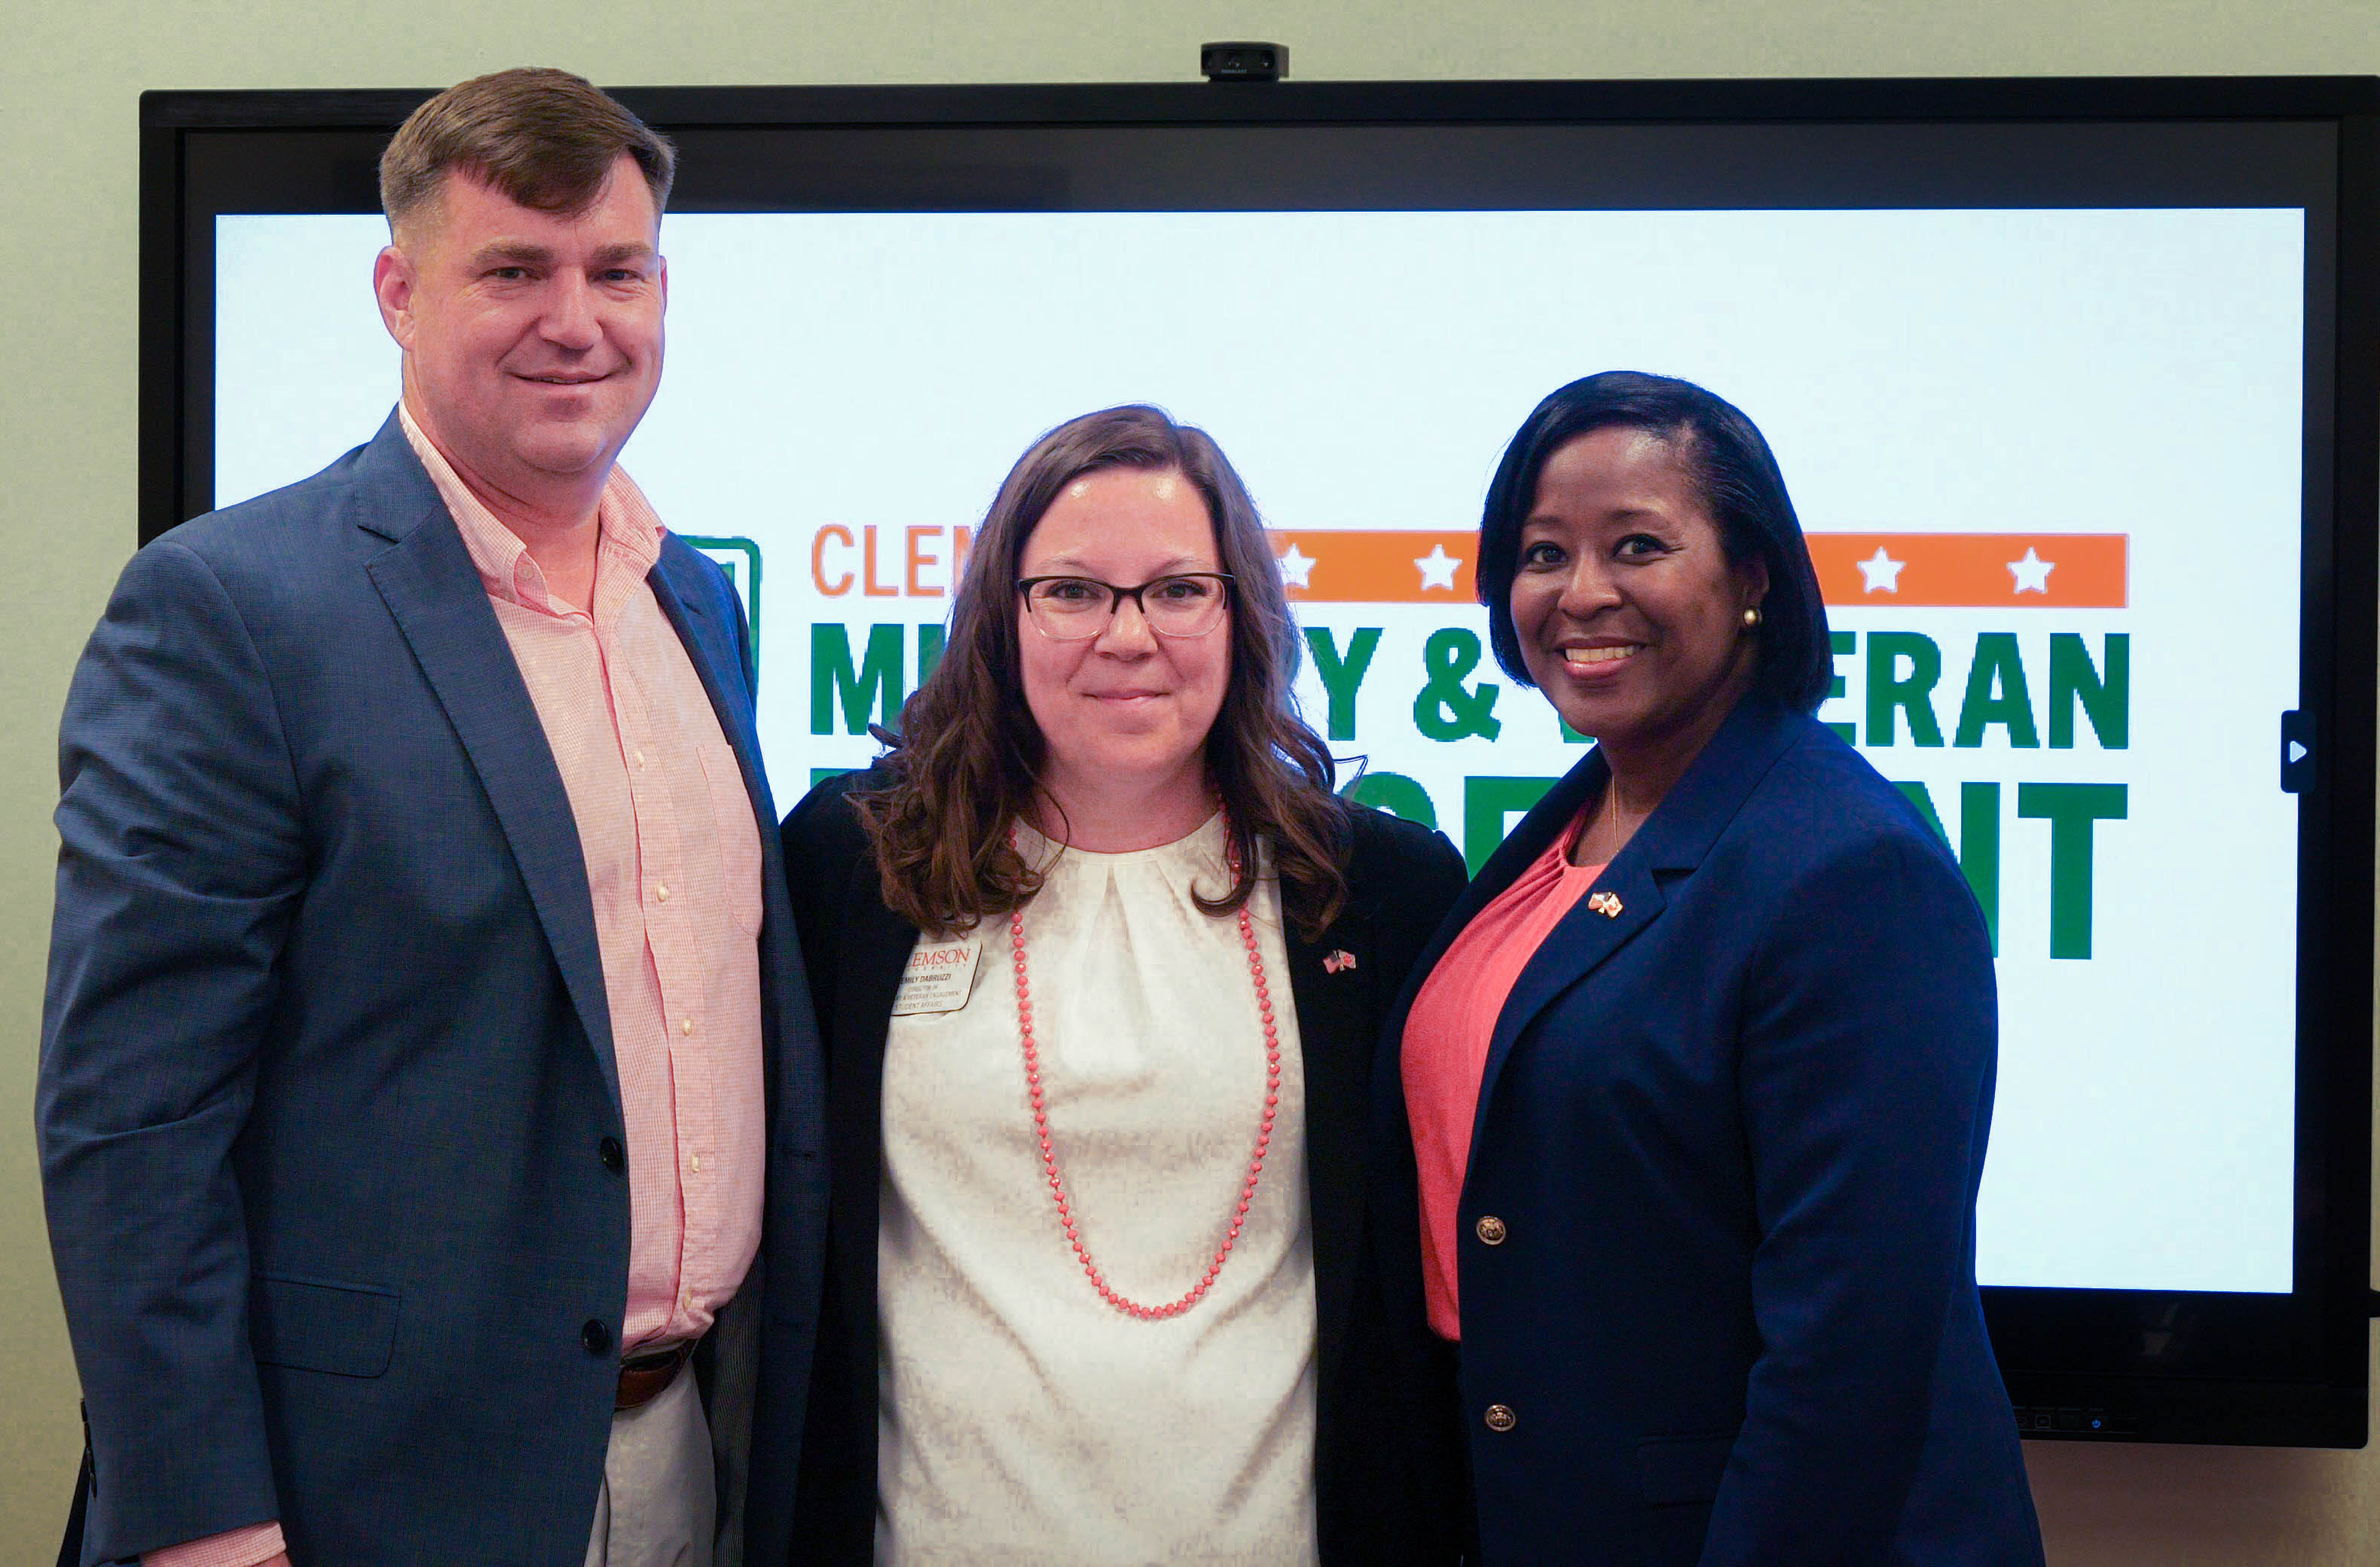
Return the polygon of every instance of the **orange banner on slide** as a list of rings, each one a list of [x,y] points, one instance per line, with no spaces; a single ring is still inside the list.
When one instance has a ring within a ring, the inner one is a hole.
[[[1946,533],[1811,533],[1805,540],[1828,606],[1889,605],[1912,607],[2043,608],[2125,608],[2128,602],[2129,538],[2120,534]]]
[[[1275,530],[1271,535],[1291,600],[1323,602],[1398,603],[1435,602],[1468,604],[1475,601],[1473,563],[1476,535],[1473,530]]]
[[[1826,602],[1832,606],[1887,604],[1919,608],[2123,608],[2128,604],[2129,539],[2120,534],[1960,533],[1812,533],[1805,537]],[[1470,530],[1390,529],[1334,530],[1297,529],[1271,533],[1292,601],[1344,603],[1473,603],[1475,533]]]

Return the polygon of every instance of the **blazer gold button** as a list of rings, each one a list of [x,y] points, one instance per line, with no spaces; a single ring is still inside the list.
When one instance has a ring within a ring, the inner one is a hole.
[[[1488,1428],[1494,1432],[1504,1433],[1512,1430],[1518,1422],[1512,1408],[1500,1403],[1488,1405],[1485,1412],[1484,1422]]]
[[[1485,1245],[1493,1246],[1501,1245],[1507,1237],[1508,1230],[1504,1221],[1493,1215],[1483,1215],[1475,1223],[1475,1232],[1479,1241]]]

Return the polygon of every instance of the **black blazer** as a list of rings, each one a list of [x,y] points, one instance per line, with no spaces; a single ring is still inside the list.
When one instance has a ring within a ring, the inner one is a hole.
[[[1412,1312],[1385,1309],[1378,1234],[1366,1235],[1366,1196],[1372,1164],[1368,1099],[1390,1010],[1425,943],[1465,885],[1463,863],[1444,836],[1372,810],[1352,811],[1351,899],[1336,922],[1310,942],[1291,928],[1285,938],[1305,1069],[1307,1169],[1318,1314],[1317,1493],[1321,1557],[1328,1567],[1453,1561],[1451,1480],[1426,1449],[1443,1429],[1443,1411],[1421,1406],[1417,1389],[1443,1385],[1419,1363],[1433,1348],[1411,1329]],[[791,1561],[853,1567],[872,1561],[876,1506],[878,1388],[877,1245],[881,1161],[881,1078],[892,1002],[918,929],[886,908],[864,835],[844,796],[862,774],[825,781],[783,822],[793,905],[826,1040],[832,1192],[827,1282],[799,1479]],[[1355,966],[1327,973],[1322,960],[1335,949],[1354,954]]]

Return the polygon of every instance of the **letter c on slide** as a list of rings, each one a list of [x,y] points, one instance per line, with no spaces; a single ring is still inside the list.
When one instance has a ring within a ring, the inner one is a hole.
[[[851,589],[854,576],[847,568],[831,585],[826,577],[823,557],[830,536],[839,540],[843,548],[848,551],[856,545],[851,531],[844,525],[832,523],[820,527],[813,539],[812,562],[814,585],[822,595],[832,597],[844,595]]]

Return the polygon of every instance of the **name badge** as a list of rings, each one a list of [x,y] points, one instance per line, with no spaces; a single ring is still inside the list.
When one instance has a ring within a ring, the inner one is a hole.
[[[964,1007],[970,997],[976,975],[980,944],[978,939],[970,938],[953,941],[917,944],[912,951],[892,1009],[892,1016],[953,1012]]]

